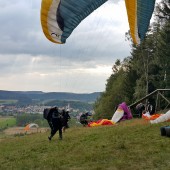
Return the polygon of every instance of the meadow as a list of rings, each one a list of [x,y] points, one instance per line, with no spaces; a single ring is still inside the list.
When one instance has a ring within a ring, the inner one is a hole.
[[[169,148],[170,138],[161,136],[160,133],[160,127],[168,124],[169,123],[164,123],[152,125],[141,119],[134,119],[128,121],[122,122],[114,126],[104,126],[89,128],[91,127],[70,127],[63,135],[63,140],[59,140],[58,132],[52,141],[48,141],[47,137],[50,132],[40,133],[33,134],[8,138],[2,138],[0,141],[0,169],[26,170],[35,169],[42,169],[71,170],[104,170],[102,169],[111,170],[141,170],[145,169],[152,170],[152,169],[159,170],[170,170],[170,146]]]
[[[15,118],[11,116],[12,117],[9,116],[7,117],[0,117],[0,129],[5,129],[3,128],[11,127],[16,125],[16,118]]]
[[[14,104],[18,102],[18,100],[7,100],[3,99],[5,100],[0,99],[0,104]]]

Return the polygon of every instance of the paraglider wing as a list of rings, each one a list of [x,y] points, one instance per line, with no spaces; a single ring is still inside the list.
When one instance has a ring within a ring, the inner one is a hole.
[[[55,43],[65,43],[67,38],[68,38],[74,29],[78,26],[80,22],[93,12],[95,10],[107,1],[108,0],[42,0],[41,7],[41,23],[43,31],[46,37],[51,41]],[[155,0],[125,0],[127,12],[129,23],[130,28],[131,36],[135,44],[137,44],[142,40],[143,40],[147,31],[153,11],[154,10]]]
[[[95,121],[88,123],[88,127],[92,127],[106,125],[114,125],[114,122],[110,121],[112,120],[105,119],[101,119],[97,121]]]
[[[160,115],[159,117],[154,120],[150,120],[151,125],[152,124],[159,123],[163,122],[170,121],[170,110],[168,111],[164,114]]]
[[[111,121],[112,120],[115,124],[116,123],[122,118],[124,114],[124,111],[120,106],[116,111],[112,117]]]
[[[155,4],[155,0],[125,0],[127,12],[130,29],[131,36],[135,44],[139,44],[141,40],[143,40],[148,29],[149,24],[151,19]]]
[[[112,119],[111,120],[115,123],[120,122],[118,121],[132,119],[132,115],[130,110],[125,102],[123,102],[120,104],[119,105],[116,111],[112,117]]]
[[[96,9],[107,1],[107,0],[56,0],[42,0],[41,9],[41,23],[43,31],[47,38],[51,41],[55,43],[65,43],[67,38],[69,37],[73,30],[77,27],[80,22],[84,19]]]
[[[29,129],[35,127],[37,128],[40,127],[38,125],[34,123],[31,123],[29,124],[23,129],[27,131],[27,130],[31,130]]]

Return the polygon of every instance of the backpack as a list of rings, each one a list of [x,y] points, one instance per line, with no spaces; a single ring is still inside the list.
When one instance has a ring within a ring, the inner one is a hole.
[[[58,119],[61,118],[61,114],[57,111],[53,111],[52,113],[52,117],[53,119],[58,118]]]
[[[48,115],[50,111],[50,108],[45,108],[43,112],[43,118],[46,119],[48,118]]]
[[[83,113],[80,117],[80,122],[83,122],[87,120],[87,116],[84,114]]]

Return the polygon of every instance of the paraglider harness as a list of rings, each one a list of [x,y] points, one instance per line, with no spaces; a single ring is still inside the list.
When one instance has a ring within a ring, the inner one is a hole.
[[[54,108],[45,108],[43,112],[43,118],[49,120],[52,118],[60,118],[58,119],[62,118],[61,119],[63,118],[62,113],[60,113],[57,107],[52,107]]]
[[[62,113],[62,121],[63,127],[68,128],[69,128],[68,123],[68,122],[71,118],[69,114],[69,111],[65,111],[65,109],[63,109],[61,115]]]
[[[84,126],[88,125],[88,115],[89,117],[88,111],[87,113],[83,113],[80,117],[80,123]]]
[[[50,113],[50,108],[45,108],[43,112],[43,117],[44,119],[48,119],[49,111]]]

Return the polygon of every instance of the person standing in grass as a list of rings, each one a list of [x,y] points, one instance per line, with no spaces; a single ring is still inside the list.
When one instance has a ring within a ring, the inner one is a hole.
[[[139,103],[136,107],[136,110],[139,117],[141,118],[144,111],[145,111],[145,107],[143,103]]]
[[[62,120],[62,124],[63,128],[62,127],[63,131],[64,133],[65,131],[66,130],[64,129],[69,128],[68,123],[69,119],[71,119],[70,115],[69,114],[69,110],[67,110],[63,109],[62,112],[62,118],[63,116]]]
[[[155,109],[153,105],[148,101],[146,108],[146,112],[147,112],[151,115],[153,115],[155,113]]]
[[[48,115],[48,119],[47,119],[49,123],[50,129],[51,127],[51,135],[47,138],[51,141],[53,137],[59,129],[59,139],[62,139],[62,117],[60,113],[59,112],[58,107],[54,107],[52,108],[51,108]]]
[[[88,112],[84,113],[80,116],[80,122],[83,126],[87,126],[88,124]]]

